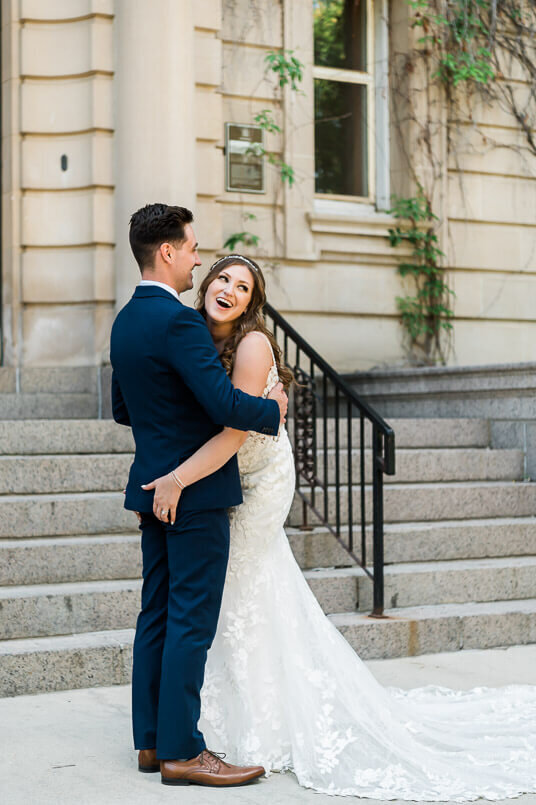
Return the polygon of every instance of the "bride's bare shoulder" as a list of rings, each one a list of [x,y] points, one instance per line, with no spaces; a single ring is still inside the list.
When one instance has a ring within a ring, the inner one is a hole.
[[[246,372],[250,375],[254,375],[261,380],[265,380],[267,373],[272,365],[273,361],[271,346],[268,339],[263,333],[256,331],[252,331],[244,336],[238,345],[235,356],[233,378],[235,372]]]
[[[236,357],[250,358],[254,357],[261,359],[265,357],[271,361],[272,357],[272,351],[269,340],[265,334],[259,331],[251,331],[242,338],[238,345],[236,353]]]

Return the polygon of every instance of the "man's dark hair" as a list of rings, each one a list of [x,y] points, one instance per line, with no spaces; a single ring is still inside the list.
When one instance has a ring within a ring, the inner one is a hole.
[[[193,221],[193,213],[186,208],[158,203],[145,205],[132,215],[130,221],[129,240],[135,258],[142,272],[153,265],[156,250],[165,242],[179,244],[185,240],[184,227]]]

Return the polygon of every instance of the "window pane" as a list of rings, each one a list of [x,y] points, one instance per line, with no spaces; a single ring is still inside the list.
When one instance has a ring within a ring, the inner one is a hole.
[[[367,88],[362,85],[315,79],[315,176],[317,193],[341,195],[368,196],[367,155]]]
[[[365,72],[367,68],[366,47],[366,0],[314,0],[314,37],[315,65],[357,70]]]

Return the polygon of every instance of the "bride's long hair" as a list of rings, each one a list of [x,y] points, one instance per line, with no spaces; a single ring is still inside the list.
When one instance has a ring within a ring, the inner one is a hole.
[[[285,388],[289,387],[293,380],[292,371],[282,362],[281,351],[273,335],[266,327],[263,314],[263,307],[266,301],[265,280],[262,272],[256,261],[241,255],[233,254],[220,259],[213,264],[199,287],[196,305],[197,310],[206,318],[206,313],[204,301],[207,290],[210,285],[224,268],[238,263],[248,268],[253,280],[253,285],[251,299],[245,311],[238,319],[233,322],[233,332],[226,342],[220,357],[222,363],[228,375],[232,375],[237,347],[246,334],[253,331],[259,331],[267,336],[272,347],[279,377]]]

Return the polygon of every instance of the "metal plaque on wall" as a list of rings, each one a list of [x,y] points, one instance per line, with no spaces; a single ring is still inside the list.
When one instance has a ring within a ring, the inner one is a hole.
[[[226,184],[226,190],[254,193],[265,193],[264,163],[264,132],[261,126],[250,124],[225,123]]]

